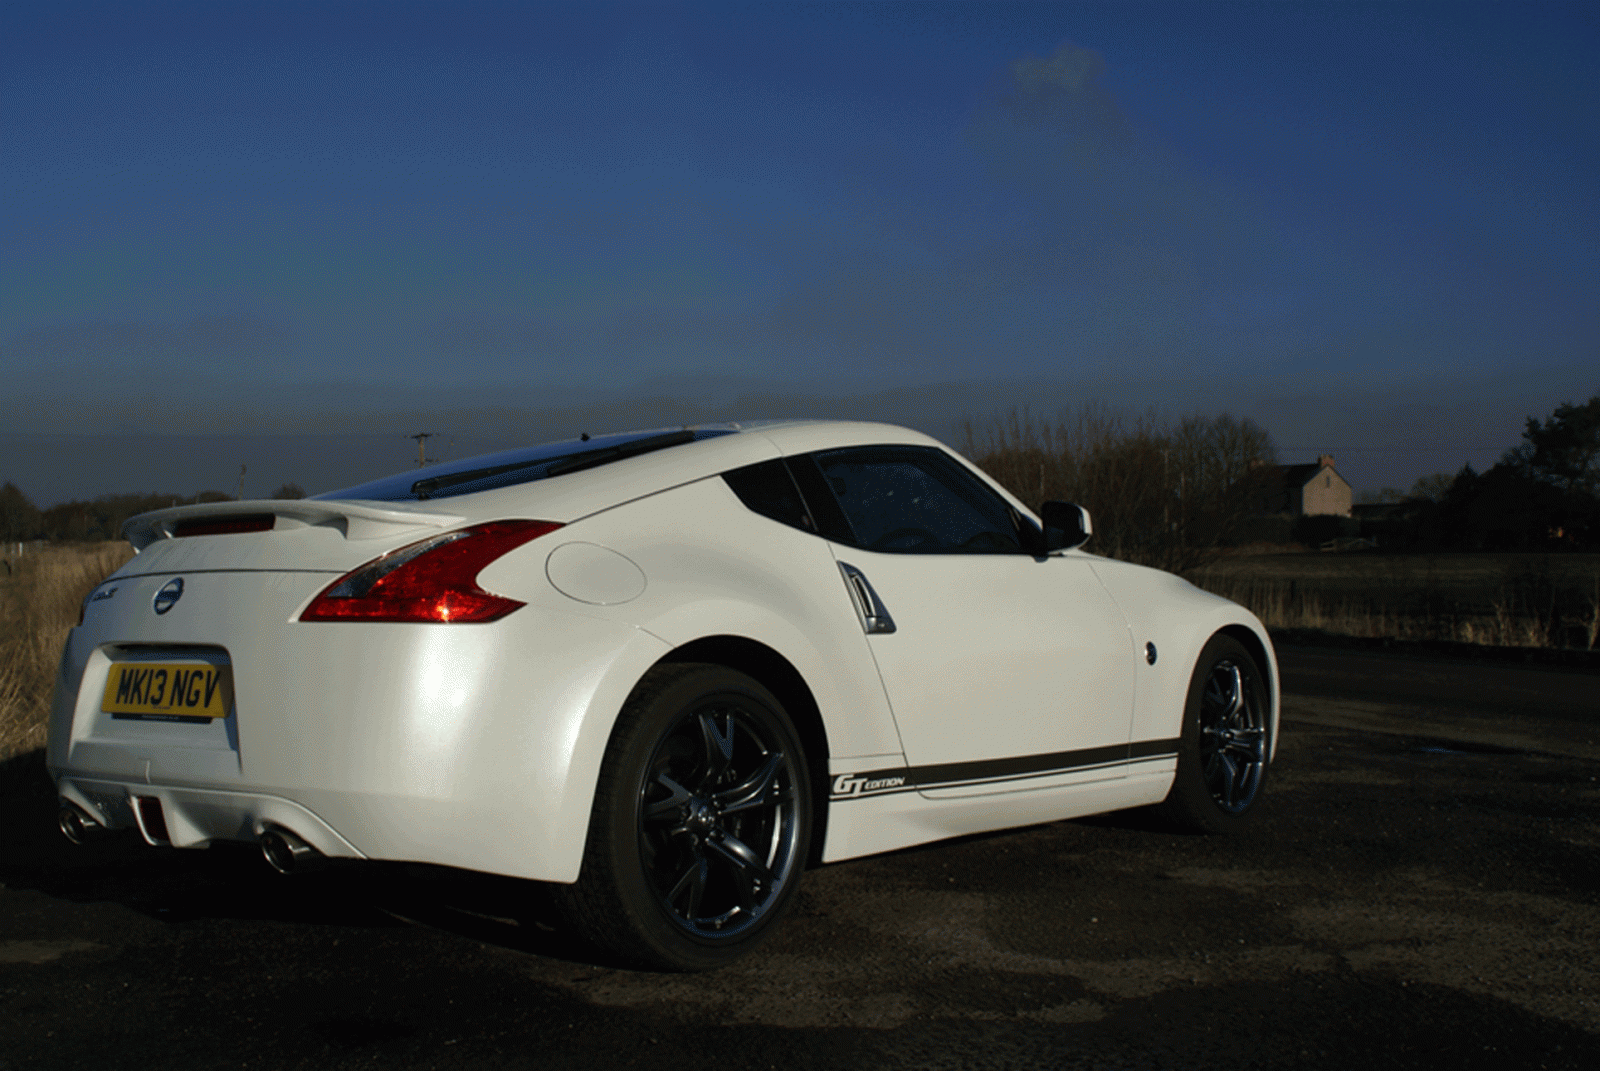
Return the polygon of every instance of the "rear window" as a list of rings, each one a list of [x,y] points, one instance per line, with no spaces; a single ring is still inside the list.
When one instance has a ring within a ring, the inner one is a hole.
[[[754,512],[784,524],[810,532],[814,531],[814,525],[783,460],[777,459],[751,465],[724,473],[723,477],[745,506]]]
[[[316,496],[320,499],[354,499],[388,501],[424,501],[480,492],[554,477],[681,444],[733,433],[728,429],[710,428],[673,431],[633,432],[532,446],[423,468]]]

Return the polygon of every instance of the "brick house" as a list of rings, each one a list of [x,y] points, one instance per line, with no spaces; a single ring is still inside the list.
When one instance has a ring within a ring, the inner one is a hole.
[[[1264,494],[1261,513],[1303,516],[1332,515],[1347,517],[1352,515],[1353,494],[1351,486],[1335,471],[1333,455],[1322,454],[1315,464],[1277,466],[1277,479],[1269,481]]]

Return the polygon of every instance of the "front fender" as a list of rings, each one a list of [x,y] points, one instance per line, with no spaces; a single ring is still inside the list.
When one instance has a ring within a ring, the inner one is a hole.
[[[1264,656],[1263,670],[1271,697],[1271,739],[1274,754],[1277,746],[1280,699],[1278,668],[1270,636],[1258,618],[1240,605],[1203,590],[1173,574],[1114,560],[1095,558],[1093,569],[1128,621],[1137,660],[1133,741],[1174,739],[1179,735],[1190,680],[1201,650],[1212,637],[1222,631],[1247,632]],[[1154,644],[1156,663],[1148,663],[1145,645]]]

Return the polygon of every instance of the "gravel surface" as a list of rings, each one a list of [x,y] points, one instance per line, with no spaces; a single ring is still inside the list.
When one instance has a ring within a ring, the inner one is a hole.
[[[1600,675],[1285,649],[1285,732],[1258,823],[1237,838],[1177,836],[1131,814],[977,836],[808,872],[796,912],[756,956],[711,975],[642,974],[613,968],[568,945],[533,885],[422,867],[366,866],[282,880],[242,846],[181,853],[120,841],[73,849],[54,833],[48,785],[11,786],[0,809],[0,1068],[607,1068],[903,1068],[1600,1067]]]

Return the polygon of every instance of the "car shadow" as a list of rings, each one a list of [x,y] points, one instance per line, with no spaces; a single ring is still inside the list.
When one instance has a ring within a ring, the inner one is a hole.
[[[581,941],[565,924],[548,884],[423,864],[334,860],[303,874],[283,875],[270,868],[256,845],[221,841],[198,851],[149,846],[130,829],[77,845],[68,841],[57,826],[58,797],[45,770],[42,750],[0,762],[0,893],[27,889],[53,899],[77,903],[117,903],[164,924],[177,925],[196,920],[271,920],[305,925],[361,928],[426,927],[514,951],[587,965],[618,966],[613,957]]]

